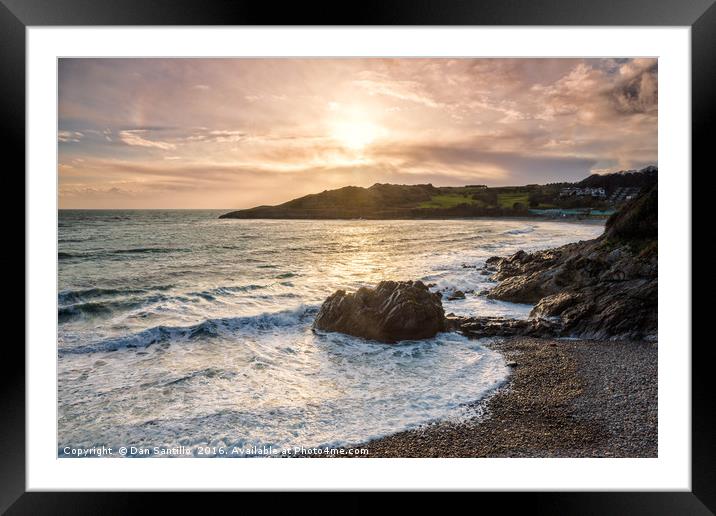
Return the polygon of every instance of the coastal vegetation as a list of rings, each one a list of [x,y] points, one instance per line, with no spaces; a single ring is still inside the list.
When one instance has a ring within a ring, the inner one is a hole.
[[[441,194],[433,195],[429,201],[423,201],[417,208],[451,208],[465,204],[470,205],[480,204],[484,206],[484,204],[481,200],[473,198],[466,193],[465,194],[455,193],[450,193],[446,194]]]

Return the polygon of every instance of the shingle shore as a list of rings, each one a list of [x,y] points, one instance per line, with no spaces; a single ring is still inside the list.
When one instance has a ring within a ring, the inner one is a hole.
[[[361,446],[369,450],[368,457],[657,457],[657,344],[652,342],[578,341],[517,337],[494,342],[489,346],[502,353],[507,362],[515,362],[508,384],[487,400],[475,405],[483,414],[463,422],[439,422],[413,430],[405,431],[372,441]]]

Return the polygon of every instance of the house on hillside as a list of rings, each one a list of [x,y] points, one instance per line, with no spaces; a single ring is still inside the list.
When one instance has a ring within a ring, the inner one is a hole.
[[[636,197],[640,193],[641,189],[640,187],[621,187],[616,189],[610,197],[609,202],[616,204],[622,203],[632,199]]]
[[[580,188],[576,187],[568,187],[562,189],[559,194],[561,198],[574,196],[581,197],[586,197],[599,198],[601,199],[606,198],[606,190],[602,187],[591,188],[591,187]]]

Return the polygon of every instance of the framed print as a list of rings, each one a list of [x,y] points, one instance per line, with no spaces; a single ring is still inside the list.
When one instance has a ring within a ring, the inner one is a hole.
[[[483,491],[531,491],[518,499],[562,512],[710,513],[714,508],[712,422],[702,347],[692,343],[692,168],[705,153],[713,106],[715,8],[708,2],[565,3],[557,0],[510,9],[499,3],[385,4],[353,20],[313,7],[270,13],[248,4],[178,2],[159,4],[3,1],[4,121],[26,175],[26,348],[14,362],[26,364],[6,377],[2,508],[18,514],[54,512],[68,504],[84,503],[90,512],[129,511],[133,495],[106,491]]]

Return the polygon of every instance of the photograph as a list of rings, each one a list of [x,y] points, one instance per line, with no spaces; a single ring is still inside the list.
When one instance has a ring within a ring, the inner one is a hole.
[[[57,62],[57,386],[57,458],[277,458],[658,458],[658,183],[659,57],[634,55],[609,57],[58,57]]]

